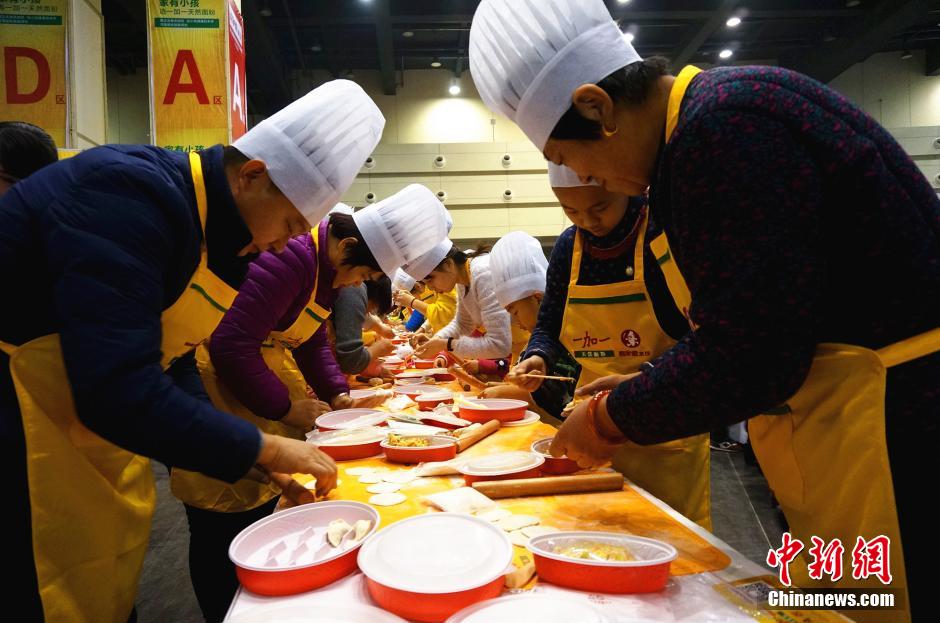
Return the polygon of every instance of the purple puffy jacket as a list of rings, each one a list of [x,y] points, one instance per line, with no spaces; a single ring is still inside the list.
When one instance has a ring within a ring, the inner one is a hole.
[[[252,264],[236,298],[211,337],[209,352],[217,374],[239,401],[258,416],[273,420],[282,418],[289,411],[290,403],[287,387],[265,363],[260,352],[261,345],[272,331],[284,330],[291,325],[309,302],[318,270],[320,275],[315,302],[327,309],[332,309],[338,290],[333,289],[332,284],[336,272],[327,255],[328,220],[324,220],[319,228],[320,249],[317,255],[310,233],[290,240],[284,251],[279,254],[264,252]],[[350,390],[337,362],[328,339],[325,324],[312,337],[293,351],[298,368],[321,400],[329,401],[337,395]]]

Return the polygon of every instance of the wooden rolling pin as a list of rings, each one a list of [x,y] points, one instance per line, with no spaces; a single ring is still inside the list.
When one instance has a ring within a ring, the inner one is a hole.
[[[561,476],[493,481],[484,481],[473,483],[472,487],[481,493],[492,499],[533,496],[608,491],[617,491],[622,489],[624,482],[622,474],[615,472],[606,472],[586,475]]]
[[[458,453],[465,450],[486,437],[495,432],[500,428],[501,424],[499,420],[490,420],[484,424],[474,432],[459,438],[456,445]]]

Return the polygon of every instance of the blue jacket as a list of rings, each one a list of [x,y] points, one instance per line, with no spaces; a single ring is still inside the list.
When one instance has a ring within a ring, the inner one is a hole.
[[[0,268],[7,294],[0,310],[0,340],[20,344],[45,334],[60,333],[65,363],[80,420],[94,432],[130,451],[231,482],[243,476],[255,462],[261,445],[258,430],[246,421],[215,409],[206,399],[191,358],[184,358],[165,374],[160,365],[161,313],[181,295],[198,263],[202,238],[187,155],[148,146],[107,146],[94,149],[47,167],[14,186],[0,201]],[[221,145],[202,152],[209,207],[206,235],[211,269],[236,289],[247,265],[235,256],[251,237],[239,216],[224,173]],[[4,449],[21,457],[23,440],[18,407],[10,385],[7,358],[0,360],[0,419]]]

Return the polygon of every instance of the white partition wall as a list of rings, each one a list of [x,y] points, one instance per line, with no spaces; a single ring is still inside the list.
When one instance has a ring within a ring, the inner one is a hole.
[[[84,149],[107,143],[108,126],[107,95],[105,68],[104,25],[100,0],[69,0],[69,29],[67,58],[70,87],[70,116],[68,146],[77,149]]]

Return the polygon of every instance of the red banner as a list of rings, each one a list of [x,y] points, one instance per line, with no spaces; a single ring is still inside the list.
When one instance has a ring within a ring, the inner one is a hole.
[[[246,68],[245,61],[245,46],[243,21],[234,0],[229,0],[228,9],[229,82],[230,86],[229,94],[230,132],[230,142],[233,142],[244,134],[247,130]]]

